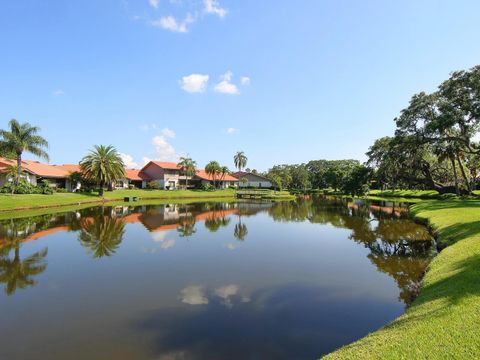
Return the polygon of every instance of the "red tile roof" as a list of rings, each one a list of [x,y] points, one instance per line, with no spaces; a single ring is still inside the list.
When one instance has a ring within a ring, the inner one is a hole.
[[[63,165],[55,165],[56,167],[64,170],[70,173],[79,172],[81,172],[81,168],[79,164],[65,164]]]
[[[152,163],[164,169],[175,170],[180,170],[180,169],[177,163],[171,162],[152,161],[150,161],[144,168]]]
[[[60,167],[52,165],[46,164],[41,163],[37,161],[27,160],[22,160],[22,166],[24,171],[28,172],[37,176],[43,177],[56,178],[63,178],[68,177],[69,173],[68,171]],[[0,158],[0,168],[4,169],[9,166],[15,165],[18,163],[14,160],[11,160],[3,158]]]
[[[129,180],[136,181],[148,180],[152,180],[147,175],[142,172],[142,170],[136,169],[127,169],[125,170],[126,174],[126,178]]]
[[[214,181],[213,177],[209,174],[207,174],[205,170],[201,169],[203,170],[197,170],[196,176],[203,180],[210,181]],[[228,174],[223,177],[222,176],[221,174],[216,177],[216,181],[225,181],[236,182],[239,180],[238,179]]]

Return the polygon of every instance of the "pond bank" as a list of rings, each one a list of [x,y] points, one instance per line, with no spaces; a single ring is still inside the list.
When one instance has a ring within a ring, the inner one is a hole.
[[[0,194],[0,212],[22,210],[28,210],[90,204],[97,204],[122,201],[126,197],[136,197],[142,200],[176,200],[189,199],[193,200],[200,199],[210,199],[214,198],[221,199],[234,199],[236,191],[228,189],[224,190],[209,191],[193,190],[177,190],[173,191],[159,190],[118,190],[111,192],[105,192],[104,198],[100,198],[95,194],[57,193],[50,195],[41,195],[37,194],[23,195],[16,195]]]
[[[383,358],[402,359],[425,358],[431,359],[450,358],[480,358],[480,205],[480,201],[472,200],[429,200],[414,205],[410,208],[414,216],[427,222],[438,232],[441,246],[446,248],[434,258],[426,274],[421,292],[406,313],[387,326],[350,345],[344,347],[325,357],[327,359],[376,359]]]

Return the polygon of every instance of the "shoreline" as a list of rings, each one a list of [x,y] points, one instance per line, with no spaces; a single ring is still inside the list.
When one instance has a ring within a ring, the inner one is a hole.
[[[348,345],[346,345],[323,357],[325,359],[337,359],[420,358],[478,358],[480,354],[479,324],[480,310],[480,285],[477,280],[480,272],[480,202],[473,200],[456,200],[427,200],[410,206],[410,210],[415,219],[425,224],[436,238],[439,253],[433,258],[425,274],[419,295],[403,314],[385,326]]]

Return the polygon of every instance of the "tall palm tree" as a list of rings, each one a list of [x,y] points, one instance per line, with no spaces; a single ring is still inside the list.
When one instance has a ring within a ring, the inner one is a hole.
[[[17,165],[17,175],[15,184],[18,185],[22,171],[22,156],[24,152],[28,152],[32,154],[48,161],[49,157],[45,149],[48,149],[48,142],[38,134],[40,131],[40,127],[32,126],[28,123],[20,124],[17,120],[13,119],[9,123],[10,131],[0,129],[0,153],[5,154],[11,154],[16,157]]]
[[[188,177],[192,177],[195,176],[197,163],[192,158],[188,157],[181,157],[178,166],[180,169],[182,173],[183,171],[185,178],[185,189],[188,189]]]
[[[206,165],[205,169],[206,173],[211,176],[215,185],[215,187],[217,186],[216,183],[217,175],[221,173],[221,168],[218,162],[216,161],[211,161]]]
[[[223,182],[225,179],[226,175],[230,174],[230,171],[228,167],[226,166],[222,166],[220,169],[220,176],[221,174],[220,180]]]
[[[83,173],[86,178],[95,182],[100,187],[99,196],[103,196],[105,184],[111,186],[112,183],[118,180],[125,178],[125,166],[121,157],[117,151],[112,145],[106,146],[100,145],[96,145],[90,153],[81,160],[80,165]]]
[[[0,257],[0,283],[5,284],[5,293],[8,295],[13,295],[17,289],[25,289],[25,288],[34,286],[38,283],[33,278],[33,276],[38,275],[44,272],[47,266],[45,259],[48,252],[47,248],[33,254],[27,258],[22,260],[20,257],[20,246],[19,241],[16,241],[13,246],[14,250],[14,257],[11,259],[8,255]]]
[[[248,159],[244,152],[242,151],[238,151],[234,157],[234,163],[236,168],[241,172],[247,165]]]

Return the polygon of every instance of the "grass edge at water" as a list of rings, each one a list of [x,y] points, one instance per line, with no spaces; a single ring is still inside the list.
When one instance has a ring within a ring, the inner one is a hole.
[[[480,358],[480,201],[471,200],[428,200],[416,204],[411,207],[412,214],[418,218],[425,219],[439,234],[441,244],[447,247],[434,258],[425,277],[423,287],[419,296],[405,314],[383,328],[352,344],[346,346],[326,356],[325,359],[410,359],[424,358],[432,359],[455,358]]]

